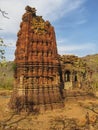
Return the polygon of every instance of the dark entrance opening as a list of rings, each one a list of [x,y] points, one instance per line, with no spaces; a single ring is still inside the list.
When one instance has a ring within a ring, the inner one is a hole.
[[[66,71],[65,74],[65,82],[70,82],[70,71]]]

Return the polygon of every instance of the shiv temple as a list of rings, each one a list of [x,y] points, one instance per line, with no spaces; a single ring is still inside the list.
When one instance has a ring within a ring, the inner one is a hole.
[[[36,9],[29,6],[28,5],[25,9],[26,11],[22,17],[22,21],[20,25],[20,29],[17,35],[17,41],[16,45],[15,58],[14,62],[16,67],[15,69],[14,76],[15,81],[14,83],[14,87],[11,99],[10,100],[10,108],[19,111],[24,111],[24,110],[32,112],[33,111],[37,111],[50,110],[64,107],[64,100],[66,97],[66,93],[72,91],[77,90],[81,90],[85,91],[88,85],[89,87],[91,75],[88,73],[91,73],[85,63],[81,61],[81,59],[76,56],[72,55],[64,55],[62,56],[58,54],[56,40],[55,32],[54,28],[50,23],[49,21],[45,21],[42,17],[43,16],[37,16],[36,13]]]

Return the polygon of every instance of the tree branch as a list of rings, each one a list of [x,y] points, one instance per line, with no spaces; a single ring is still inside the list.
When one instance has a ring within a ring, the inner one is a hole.
[[[0,8],[0,11],[3,17],[9,19],[9,17],[5,16],[9,14],[7,13],[4,11],[3,12]]]

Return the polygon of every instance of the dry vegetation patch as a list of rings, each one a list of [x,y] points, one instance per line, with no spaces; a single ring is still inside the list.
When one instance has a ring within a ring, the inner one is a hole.
[[[43,113],[37,114],[33,113],[28,115],[25,113],[17,114],[10,111],[8,107],[8,103],[10,98],[11,91],[7,90],[6,91],[2,90],[1,92],[0,90],[0,130],[88,130],[97,130],[98,128],[98,114],[94,112],[98,112],[98,103],[97,99],[92,98],[84,100],[82,99],[78,100],[73,99],[69,99],[65,101],[65,106],[64,108],[51,111],[47,111]],[[94,111],[92,109],[93,107]]]

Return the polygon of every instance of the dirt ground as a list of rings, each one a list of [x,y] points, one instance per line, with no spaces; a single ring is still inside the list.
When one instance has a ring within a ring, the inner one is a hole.
[[[0,90],[0,130],[98,130],[98,99],[96,98],[91,97],[73,98],[69,98],[65,99],[64,104],[65,102],[65,107],[61,109],[58,109],[50,111],[46,111],[43,113],[37,114],[33,113],[28,115],[26,113],[24,114],[15,114],[14,112],[10,111],[8,107],[8,103],[10,99],[11,92],[7,90]]]

